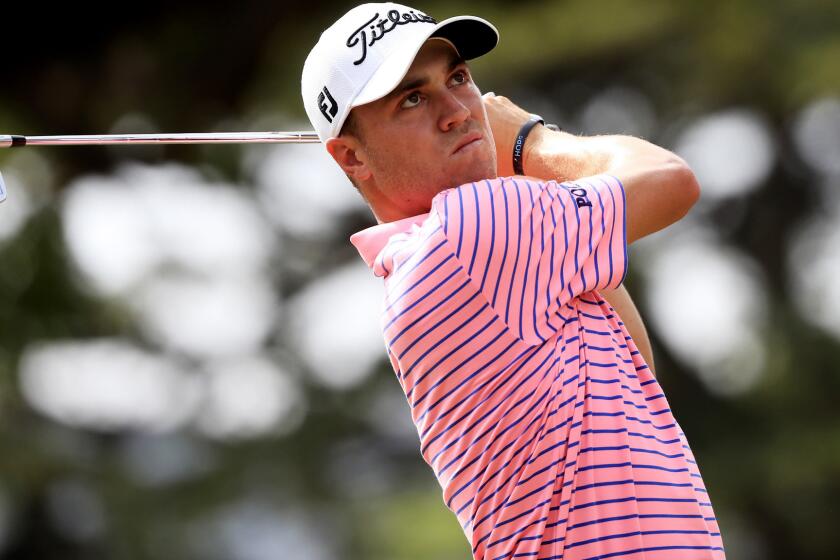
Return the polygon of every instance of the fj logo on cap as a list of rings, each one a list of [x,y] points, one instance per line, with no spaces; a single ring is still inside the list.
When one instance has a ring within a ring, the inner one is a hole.
[[[430,16],[410,10],[406,13],[402,13],[397,10],[390,10],[387,15],[387,19],[379,19],[378,12],[350,35],[347,40],[346,47],[351,48],[358,44],[361,48],[361,57],[352,64],[359,65],[366,59],[367,48],[401,25],[413,23],[426,23],[437,24],[436,20]],[[368,40],[368,29],[371,33]]]
[[[320,110],[329,123],[333,123],[333,118],[336,116],[338,108],[336,102],[326,86],[325,86],[318,96],[317,103]],[[329,100],[329,106],[327,103]]]

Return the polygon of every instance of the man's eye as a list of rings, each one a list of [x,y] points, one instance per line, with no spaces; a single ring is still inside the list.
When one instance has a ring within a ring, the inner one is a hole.
[[[402,108],[410,108],[415,106],[419,104],[420,100],[420,95],[418,92],[414,92],[406,97],[402,104]]]
[[[451,79],[457,84],[462,84],[466,82],[467,82],[467,76],[465,72],[461,71],[460,71],[453,75]]]

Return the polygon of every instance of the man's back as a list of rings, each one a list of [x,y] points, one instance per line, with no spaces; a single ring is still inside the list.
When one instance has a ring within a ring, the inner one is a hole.
[[[564,185],[517,178],[477,182],[439,193],[428,215],[388,225],[388,242],[368,242],[366,231],[352,239],[379,276],[385,277],[386,295],[383,329],[390,359],[409,402],[421,442],[421,452],[439,479],[447,506],[457,515],[477,558],[721,558],[723,549],[712,508],[692,454],[659,386],[620,319],[597,291],[620,285],[627,267],[623,187],[615,177],[600,175]]]

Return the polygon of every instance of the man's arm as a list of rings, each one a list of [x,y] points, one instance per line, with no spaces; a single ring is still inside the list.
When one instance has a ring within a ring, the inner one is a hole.
[[[566,133],[552,131],[537,125],[526,141],[523,160],[525,174],[539,178],[562,181],[573,180],[602,173],[611,173],[620,179],[625,187],[628,243],[667,226],[682,217],[694,203],[699,195],[699,187],[693,174],[683,160],[671,152],[639,139],[626,136],[577,137]],[[513,173],[511,159],[514,139],[521,125],[529,118],[529,114],[503,97],[488,97],[485,101],[497,148],[499,176],[507,176]],[[604,290],[600,293],[617,312],[651,370],[655,374],[652,349],[643,321],[628,292],[623,285],[616,290]]]
[[[627,240],[628,244],[640,238],[664,228],[682,218],[699,198],[699,184],[685,161],[672,152],[635,137],[618,135],[581,137],[563,132],[552,131],[538,124],[526,139],[523,156],[523,167],[525,174],[538,178],[566,181],[604,173],[615,175],[622,183],[625,189]],[[513,143],[522,124],[528,120],[529,114],[502,96],[485,97],[485,103],[497,150],[499,176],[512,176],[512,155]]]

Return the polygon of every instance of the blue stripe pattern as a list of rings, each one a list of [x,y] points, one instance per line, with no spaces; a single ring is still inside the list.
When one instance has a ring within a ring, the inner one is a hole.
[[[421,452],[442,484],[445,502],[465,529],[475,558],[564,558],[571,560],[622,557],[635,560],[656,551],[703,550],[722,553],[722,543],[708,494],[690,450],[661,390],[619,317],[597,291],[618,287],[627,275],[625,187],[616,178],[604,175],[564,184],[505,178],[471,183],[440,193],[420,231],[388,246],[378,258],[387,273],[383,325],[386,347],[408,400],[421,442]]]

